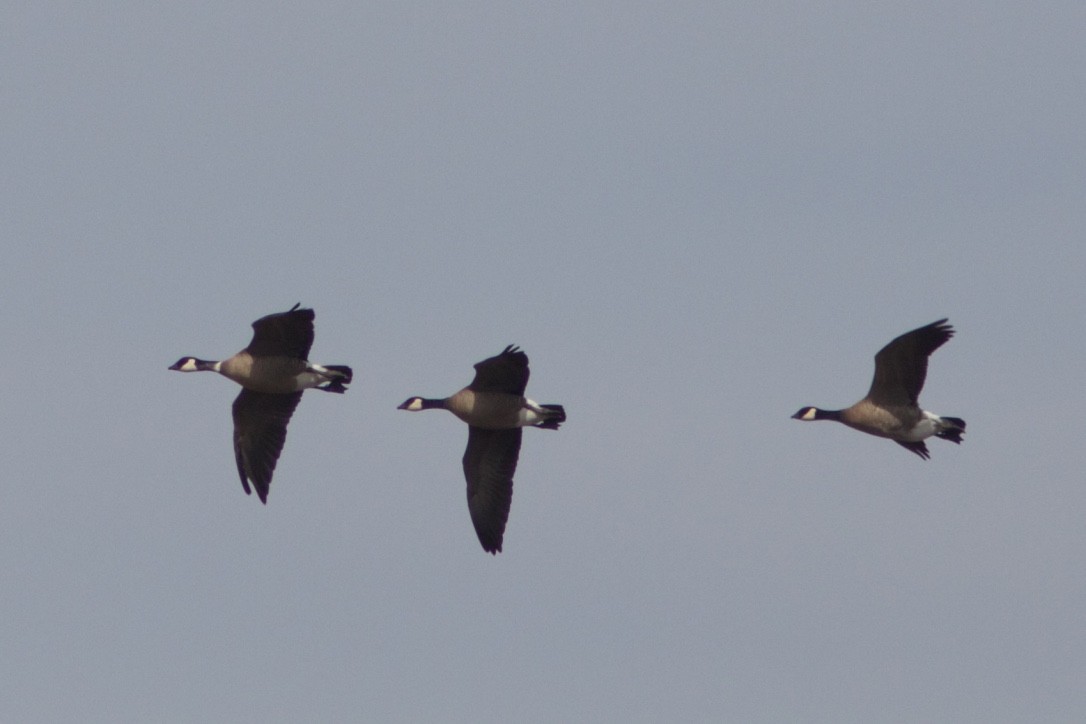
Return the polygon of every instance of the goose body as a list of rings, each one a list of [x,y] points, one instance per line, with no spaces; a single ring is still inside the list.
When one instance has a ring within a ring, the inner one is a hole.
[[[207,371],[217,372],[243,387],[233,404],[234,448],[238,473],[246,494],[251,494],[250,480],[262,503],[266,503],[273,472],[285,441],[286,427],[305,389],[317,389],[329,392],[344,393],[353,376],[351,368],[343,365],[325,366],[309,362],[307,358],[314,337],[313,322],[315,315],[312,309],[303,309],[297,304],[288,311],[264,316],[253,323],[254,335],[247,347],[231,357],[220,361],[211,361],[184,356],[168,369],[184,372]]]
[[[411,397],[397,408],[405,410],[445,409],[469,425],[468,443],[462,461],[467,488],[469,511],[479,540],[485,551],[495,554],[501,550],[511,502],[513,480],[518,460],[523,427],[537,427],[556,430],[566,418],[562,405],[537,403],[523,396],[529,376],[528,357],[514,346],[508,346],[502,353],[475,364],[476,375],[471,384],[448,397],[439,399]]]
[[[931,457],[924,441],[933,435],[960,445],[966,426],[965,421],[958,417],[940,416],[919,407],[918,397],[926,378],[928,357],[954,335],[954,329],[943,319],[899,336],[882,348],[875,357],[875,374],[867,396],[850,407],[839,410],[825,410],[810,406],[802,408],[791,417],[805,421],[834,420],[868,434],[891,439],[925,460]]]

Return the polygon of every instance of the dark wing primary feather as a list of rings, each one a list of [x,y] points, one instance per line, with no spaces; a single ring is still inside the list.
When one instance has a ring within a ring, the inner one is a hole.
[[[880,405],[916,405],[925,381],[929,356],[954,335],[954,329],[943,319],[899,336],[882,348],[875,356],[875,375],[867,398]]]
[[[287,425],[302,395],[301,391],[288,394],[272,394],[243,389],[234,402],[232,409],[234,424],[234,449],[239,476],[246,493],[251,493],[247,480],[251,480],[261,501],[266,502],[272,476],[285,440]]]
[[[475,364],[476,375],[468,388],[477,392],[500,392],[523,396],[529,377],[528,356],[514,345],[510,345],[500,354]]]
[[[930,454],[926,446],[925,442],[921,441],[915,442],[894,441],[908,450],[916,454],[924,460],[930,459]]]
[[[485,429],[472,426],[469,430],[469,439],[463,459],[463,467],[467,485],[467,496],[470,515],[481,544],[488,553],[501,552],[504,531],[510,510],[514,476],[518,460],[521,441],[521,428],[505,429]]]
[[[268,315],[253,322],[254,335],[247,349],[253,356],[286,356],[301,359],[307,359],[314,337],[314,328],[313,321],[316,313],[311,309],[300,309],[297,303],[292,309],[286,312]]]

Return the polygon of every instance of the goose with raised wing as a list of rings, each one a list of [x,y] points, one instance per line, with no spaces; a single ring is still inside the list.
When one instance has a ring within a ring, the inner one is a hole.
[[[555,404],[539,404],[523,396],[529,377],[528,356],[511,344],[499,354],[473,365],[476,373],[471,384],[452,395],[441,399],[411,397],[397,408],[409,411],[440,409],[449,411],[469,425],[468,443],[462,460],[470,515],[482,548],[493,555],[501,551],[511,503],[513,480],[518,460],[523,427],[557,430],[566,417],[563,406]]]
[[[265,316],[252,323],[253,338],[247,347],[231,357],[220,361],[208,361],[193,357],[183,357],[168,369],[183,372],[214,371],[240,384],[243,388],[232,406],[234,428],[233,441],[238,474],[246,494],[251,494],[250,481],[262,503],[266,504],[272,476],[285,441],[287,425],[306,388],[342,394],[353,377],[351,367],[343,365],[320,365],[307,360],[314,337],[314,311],[296,304],[289,311]]]
[[[954,330],[945,318],[901,335],[882,348],[875,356],[875,375],[867,395],[852,406],[841,410],[825,410],[811,406],[803,407],[791,417],[804,421],[833,420],[872,435],[891,439],[923,459],[930,459],[930,454],[924,441],[933,436],[960,444],[967,424],[961,418],[937,415],[919,407],[918,398],[925,382],[929,356],[954,335]]]

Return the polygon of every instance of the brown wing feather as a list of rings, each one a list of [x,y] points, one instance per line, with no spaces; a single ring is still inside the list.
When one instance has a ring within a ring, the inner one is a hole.
[[[243,389],[234,402],[232,409],[234,424],[234,449],[239,476],[246,493],[250,493],[248,481],[251,480],[261,501],[266,502],[274,470],[285,441],[287,425],[303,393],[272,394]]]
[[[529,377],[528,355],[511,344],[500,354],[475,364],[476,375],[468,388],[477,392],[501,392],[522,396],[527,385]]]
[[[867,398],[881,406],[902,405],[916,405],[925,381],[929,356],[954,335],[954,329],[942,319],[899,336],[882,348],[875,356],[875,374]]]
[[[518,460],[521,441],[521,428],[505,429],[485,429],[472,426],[469,430],[469,439],[463,459],[464,476],[467,482],[467,495],[469,510],[479,541],[487,552],[496,553],[501,551],[504,531],[510,510],[514,476]]]
[[[297,303],[290,311],[265,316],[252,323],[254,336],[246,349],[254,356],[286,356],[301,359],[307,359],[314,337],[314,321],[315,314],[312,309],[300,309]]]

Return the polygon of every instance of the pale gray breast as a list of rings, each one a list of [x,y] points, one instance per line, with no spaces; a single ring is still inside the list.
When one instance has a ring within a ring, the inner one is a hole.
[[[892,438],[905,433],[913,427],[919,419],[920,413],[918,409],[907,406],[881,407],[865,399],[842,411],[841,421],[850,426],[873,435]]]
[[[506,429],[518,427],[519,419],[518,413],[523,404],[523,398],[517,395],[493,392],[478,392],[465,388],[446,399],[447,408],[462,420],[475,427],[491,429]]]
[[[254,357],[246,352],[242,352],[221,363],[221,373],[248,389],[260,392],[284,394],[297,391],[298,386],[297,376],[306,370],[306,361],[290,357]]]

